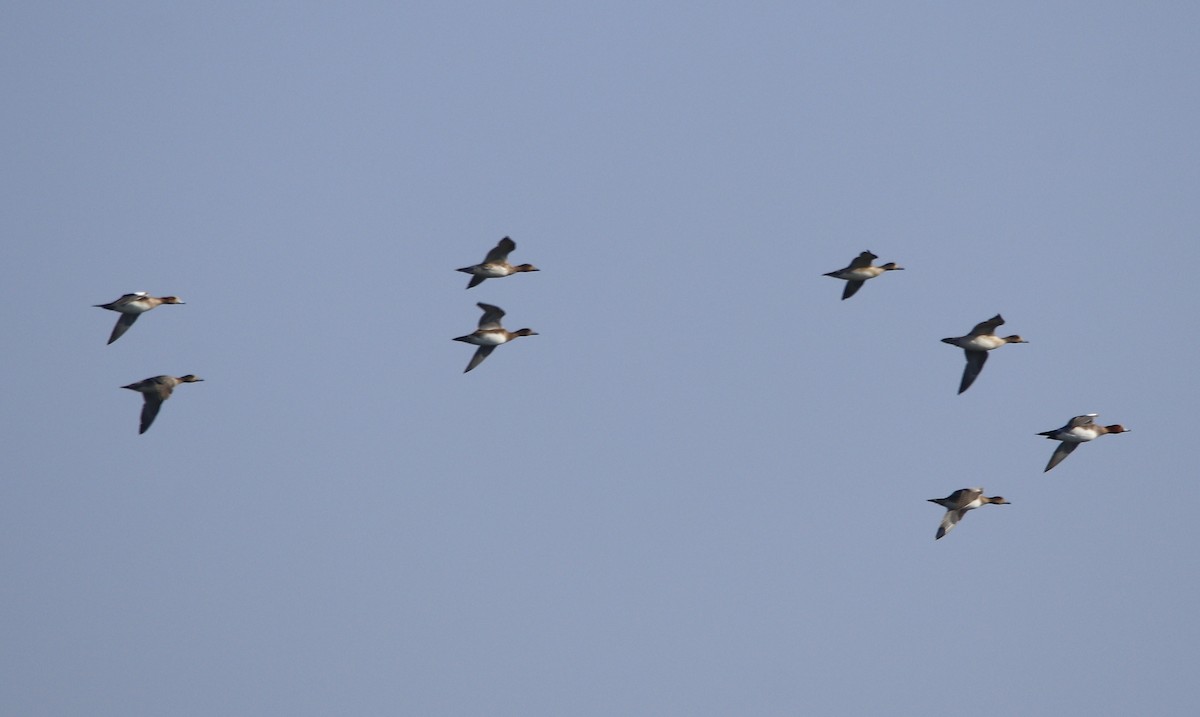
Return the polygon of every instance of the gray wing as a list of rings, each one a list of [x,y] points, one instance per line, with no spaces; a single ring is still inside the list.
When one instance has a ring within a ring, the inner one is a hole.
[[[464,373],[471,371],[485,360],[495,348],[495,346],[479,346],[466,368],[465,367]]]
[[[136,292],[122,295],[120,298],[111,303],[115,306],[122,306],[144,298],[149,294],[143,291],[144,292]]]
[[[983,493],[983,487],[978,488],[965,488],[956,490],[946,497],[938,499],[929,499],[929,502],[933,502],[948,509],[957,509],[969,503]]]
[[[994,333],[996,328],[1006,323],[999,313],[992,318],[978,324],[970,331],[969,336],[989,335]]]
[[[125,333],[137,320],[140,314],[121,314],[116,323],[112,331],[107,344],[113,343]]]
[[[501,324],[501,320],[505,314],[503,310],[496,306],[487,304],[481,302],[476,305],[484,312],[480,319],[478,326],[479,329],[493,329],[502,328]]]
[[[966,363],[958,391],[959,395],[969,388],[977,378],[988,358],[988,353],[985,351],[980,351],[964,350],[966,358]]]
[[[935,539],[940,539],[950,532],[954,528],[964,515],[966,511],[956,510],[948,510],[944,516],[939,526]]]
[[[1086,414],[1078,416],[1072,418],[1064,428],[1064,430],[1093,424],[1093,419],[1099,414]]]
[[[506,262],[508,256],[516,247],[515,242],[508,237],[505,237],[499,241],[496,247],[489,251],[483,263],[501,263]]]
[[[879,257],[868,251],[864,251],[850,263],[848,269],[857,269],[871,266],[872,262]]]
[[[144,404],[141,413],[139,435],[145,433],[154,421],[162,405],[163,398],[158,397],[151,394],[144,394]],[[169,388],[166,394],[169,395]]]
[[[865,282],[860,280],[848,280],[843,292],[842,300],[845,300],[851,297],[862,287]]]
[[[980,497],[985,490],[981,487],[975,487],[971,488],[961,489],[955,493],[958,493],[958,505],[963,506],[968,504]]]
[[[1047,472],[1059,464],[1072,452],[1078,447],[1079,443],[1065,441],[1060,443],[1058,447],[1052,455],[1044,471]]]

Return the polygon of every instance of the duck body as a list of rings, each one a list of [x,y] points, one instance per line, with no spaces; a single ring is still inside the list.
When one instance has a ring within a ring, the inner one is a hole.
[[[530,334],[519,334],[502,329],[497,330],[478,330],[470,334],[452,339],[479,346],[497,346],[507,342],[519,335],[532,335]]]
[[[947,509],[934,540],[940,539],[950,532],[965,515],[969,511],[987,504],[1010,504],[1007,500],[1000,496],[991,497],[983,496],[983,487],[958,489],[945,498],[933,499],[927,499]]]
[[[1059,464],[1081,444],[1094,440],[1103,435],[1127,432],[1130,430],[1119,424],[1115,424],[1106,426],[1094,423],[1094,418],[1099,415],[1094,413],[1076,416],[1063,426],[1053,430],[1036,434],[1051,440],[1060,441],[1060,445],[1052,455],[1043,472],[1047,472]]]
[[[531,264],[511,265],[507,260],[508,255],[516,248],[515,242],[508,237],[504,237],[486,256],[484,261],[478,264],[457,269],[457,271],[473,275],[467,286],[468,290],[490,278],[502,278],[517,273],[540,271]]]
[[[148,378],[122,387],[143,394],[144,403],[140,420],[139,434],[145,433],[154,421],[164,401],[170,397],[175,387],[183,383],[191,383],[204,381],[194,375],[189,374],[181,377],[175,377],[168,375],[162,375]]]
[[[893,262],[878,266],[872,266],[872,262],[879,257],[869,251],[864,251],[845,268],[823,274],[830,277],[844,280],[848,282],[843,291],[842,300],[848,299],[858,291],[866,280],[876,277],[888,271],[904,269]]]
[[[990,319],[979,323],[966,336],[944,338],[940,341],[964,349],[966,363],[958,391],[959,395],[969,388],[977,378],[988,358],[987,352],[1009,343],[1029,343],[1018,335],[1003,337],[995,335],[994,330],[1006,321],[998,314]]]
[[[144,292],[134,292],[123,296],[109,303],[93,306],[117,312],[122,314],[115,325],[107,343],[111,344],[123,335],[135,322],[140,315],[161,305],[168,304],[185,304],[177,297],[172,296],[160,297],[153,297]]]
[[[516,331],[508,331],[499,324],[505,314],[503,310],[495,306],[480,302],[476,304],[483,312],[477,330],[470,334],[454,338],[453,340],[471,344],[479,347],[465,369],[464,373],[472,370],[485,360],[495,348],[518,337],[538,335],[534,330],[527,328],[523,328]]]
[[[983,335],[979,336],[968,336],[942,339],[942,341],[959,347],[969,351],[989,351],[1008,343],[1004,338],[992,335]]]

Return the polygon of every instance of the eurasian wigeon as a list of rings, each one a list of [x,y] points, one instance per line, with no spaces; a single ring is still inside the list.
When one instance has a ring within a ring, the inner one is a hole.
[[[452,339],[479,346],[463,373],[468,372],[483,362],[497,346],[508,342],[517,337],[539,335],[529,328],[523,328],[512,332],[508,331],[501,326],[500,322],[505,312],[498,307],[480,302],[476,305],[483,311],[477,330],[470,334]]]
[[[122,387],[142,393],[144,401],[140,422],[139,434],[146,432],[155,419],[164,401],[171,396],[173,389],[181,383],[192,383],[204,380],[190,374],[178,378],[168,375],[161,375],[145,379]]]
[[[1051,440],[1056,440],[1061,442],[1052,455],[1043,472],[1047,472],[1064,460],[1081,443],[1093,440],[1103,435],[1127,432],[1130,430],[1119,424],[1105,426],[1093,423],[1093,419],[1099,414],[1092,413],[1073,417],[1064,427],[1036,434]]]
[[[879,257],[869,251],[864,251],[851,262],[849,266],[823,275],[848,281],[843,291],[842,300],[848,299],[858,291],[866,280],[876,277],[887,271],[904,269],[893,262],[878,266],[872,266],[872,262]]]
[[[111,344],[119,338],[131,327],[141,314],[164,304],[184,304],[179,298],[174,296],[158,297],[151,297],[145,292],[137,292],[124,295],[110,303],[93,306],[118,312],[121,314],[113,330],[107,343]]]
[[[516,273],[538,271],[540,270],[530,264],[512,265],[508,263],[507,257],[516,247],[515,242],[508,237],[503,237],[493,249],[489,251],[482,263],[458,269],[456,270],[473,275],[467,286],[468,289],[477,285],[490,278],[502,278]]]
[[[976,325],[967,336],[943,338],[942,342],[963,348],[966,358],[966,363],[958,392],[960,394],[969,388],[978,376],[987,360],[989,351],[1009,343],[1029,343],[1017,334],[1001,338],[994,334],[995,329],[1006,322],[999,313],[992,318]]]
[[[947,511],[942,520],[934,540],[940,539],[950,532],[964,516],[966,512],[987,504],[1010,504],[1007,500],[1000,496],[992,497],[983,496],[983,487],[958,489],[945,498],[927,500],[945,507]]]

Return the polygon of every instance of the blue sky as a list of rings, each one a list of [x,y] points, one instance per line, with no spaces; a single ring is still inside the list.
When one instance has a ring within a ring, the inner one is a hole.
[[[1196,705],[1196,480],[1177,426],[1191,423],[1196,388],[1179,361],[1194,354],[1199,170],[1196,9],[1189,4],[967,3],[558,4],[214,3],[203,6],[71,3],[10,5],[0,26],[6,121],[0,274],[5,286],[8,441],[0,506],[0,567],[6,576],[0,619],[1,713],[51,715],[882,715],[965,709],[974,714],[1191,714]],[[940,343],[998,312],[1030,343],[998,349],[971,390],[957,397],[962,352]],[[1049,475],[1041,472],[1055,445],[1035,435],[1086,411],[1134,430],[1083,446]],[[479,300],[504,307],[507,327],[535,329],[464,376],[473,348],[450,340],[475,328]],[[925,499],[979,484],[1013,504],[973,511],[946,540],[933,541],[942,510]],[[164,372],[207,379],[178,389],[147,434],[137,435],[140,398],[119,386]],[[188,305],[158,308],[106,347],[115,314],[91,307],[133,290],[181,296]],[[461,273],[506,234],[518,242],[513,258],[542,270],[465,289]],[[904,266],[841,302],[842,282],[823,277],[865,249]]]

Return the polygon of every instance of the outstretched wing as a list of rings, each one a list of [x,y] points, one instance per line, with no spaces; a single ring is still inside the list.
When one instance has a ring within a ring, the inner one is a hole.
[[[961,394],[971,386],[980,373],[988,358],[988,353],[985,351],[980,351],[964,350],[966,361],[958,393]]]
[[[133,325],[141,314],[121,314],[118,319],[112,331],[109,339],[107,343],[111,344],[119,338]]]
[[[163,399],[148,393],[144,395],[144,404],[141,412],[141,416],[139,434],[145,433],[154,421],[162,405]]]
[[[516,247],[515,242],[508,237],[505,237],[499,241],[496,247],[489,251],[485,259],[484,263],[501,263],[506,262],[508,256]]]
[[[140,291],[122,295],[120,298],[113,302],[113,306],[123,306],[147,297],[148,293],[144,291]]]
[[[471,371],[485,360],[496,347],[488,344],[487,346],[479,346],[466,368],[465,367],[464,373]]]
[[[948,510],[944,516],[939,526],[935,539],[940,539],[950,532],[957,524],[965,514],[965,511],[959,510]]]
[[[862,287],[865,282],[860,280],[848,280],[843,292],[842,300],[845,300],[851,297]]]
[[[1059,464],[1072,452],[1078,447],[1079,443],[1065,441],[1060,443],[1058,447],[1052,455],[1044,471],[1047,472]]]
[[[478,325],[478,329],[493,329],[502,328],[501,324],[501,320],[505,314],[503,310],[496,306],[480,302],[476,304],[483,312]]]
[[[879,257],[868,251],[864,251],[850,263],[848,269],[858,269],[871,266],[872,262]]]
[[[993,334],[997,328],[1005,323],[1000,313],[990,319],[980,323],[975,326],[968,335],[973,336],[986,335]]]

